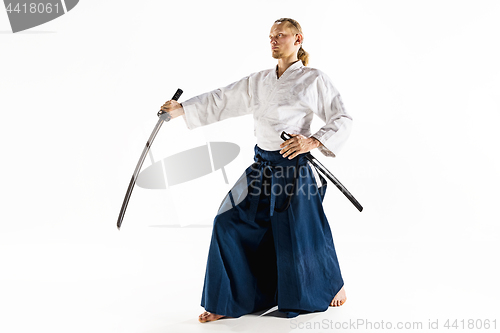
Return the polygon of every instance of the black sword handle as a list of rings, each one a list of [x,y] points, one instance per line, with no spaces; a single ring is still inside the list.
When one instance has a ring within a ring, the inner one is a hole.
[[[169,113],[162,110],[160,110],[159,112],[158,110],[157,116],[159,117],[163,116],[165,118],[164,120],[168,121],[172,118],[167,114]],[[183,92],[183,90],[179,88],[174,95],[171,100],[179,101],[178,100]]]
[[[161,116],[151,134],[144,148],[130,181],[119,215],[117,222],[117,227],[119,231],[120,229],[131,194],[134,187],[139,173],[148,152],[154,140],[164,121],[167,121],[171,119],[170,115],[166,111],[164,115],[157,114]],[[172,99],[176,100],[180,97],[183,92],[181,89],[178,89],[174,95]]]
[[[292,138],[289,134],[284,131],[283,130],[280,136],[284,141],[286,141]]]
[[[345,187],[345,186],[341,184],[339,180],[320,163],[312,154],[306,152],[305,156],[309,162],[310,162],[328,178],[351,202],[361,213],[363,209],[361,205]],[[283,130],[280,136],[285,142],[293,137],[284,131]]]

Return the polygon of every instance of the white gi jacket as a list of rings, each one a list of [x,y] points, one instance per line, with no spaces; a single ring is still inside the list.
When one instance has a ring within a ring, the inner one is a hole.
[[[225,87],[194,97],[182,103],[185,113],[184,118],[188,128],[192,129],[229,118],[253,113],[254,123],[254,133],[257,138],[257,145],[262,149],[272,151],[281,150],[280,145],[284,141],[279,137],[282,131],[292,134],[301,134],[307,137],[311,136],[310,126],[314,113],[326,123],[321,129],[312,135],[324,145],[318,148],[326,156],[335,156],[349,135],[353,118],[346,113],[339,93],[325,74],[319,70],[304,66],[300,60],[288,67],[278,80],[275,69],[264,70],[250,75]]]

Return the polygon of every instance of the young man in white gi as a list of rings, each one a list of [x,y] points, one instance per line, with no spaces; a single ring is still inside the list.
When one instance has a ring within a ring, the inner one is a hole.
[[[278,19],[272,26],[269,37],[273,57],[278,60],[277,68],[254,73],[226,87],[189,99],[181,104],[170,99],[161,108],[173,117],[183,115],[189,129],[206,125],[232,117],[253,114],[257,143],[255,147],[255,163],[246,170],[243,177],[247,177],[248,194],[242,201],[234,202],[235,188],[231,190],[225,200],[232,203],[232,209],[221,211],[215,218],[207,265],[201,305],[207,310],[198,317],[200,322],[212,321],[225,317],[235,317],[277,306],[289,319],[305,312],[324,311],[330,306],[340,306],[347,300],[329,225],[321,205],[327,185],[325,179],[318,175],[302,154],[317,148],[325,155],[334,157],[349,135],[352,119],[345,111],[340,95],[326,75],[317,69],[306,67],[309,55],[302,49],[303,35],[300,25],[294,19]],[[312,134],[309,126],[315,114],[326,123],[320,130]],[[279,136],[283,130],[294,137],[284,142]]]

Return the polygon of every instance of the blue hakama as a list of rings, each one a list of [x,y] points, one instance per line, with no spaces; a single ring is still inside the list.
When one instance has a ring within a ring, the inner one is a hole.
[[[322,204],[327,186],[323,176],[316,180],[312,168],[303,155],[299,155],[293,159],[283,158],[279,151],[265,151],[256,145],[254,162],[243,174],[244,186],[239,182],[231,189],[220,208],[230,205],[230,209],[219,209],[219,214],[215,217],[205,276],[201,304],[208,312],[236,318],[246,314],[268,309],[275,306],[289,318],[295,317],[299,314],[327,310],[331,301],[343,286],[343,282],[329,224],[323,210]]]

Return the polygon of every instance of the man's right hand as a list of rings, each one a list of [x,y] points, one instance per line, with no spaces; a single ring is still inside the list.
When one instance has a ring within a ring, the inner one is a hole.
[[[168,112],[172,118],[175,118],[179,116],[184,115],[184,111],[181,104],[174,100],[169,100],[161,107],[161,111]]]

